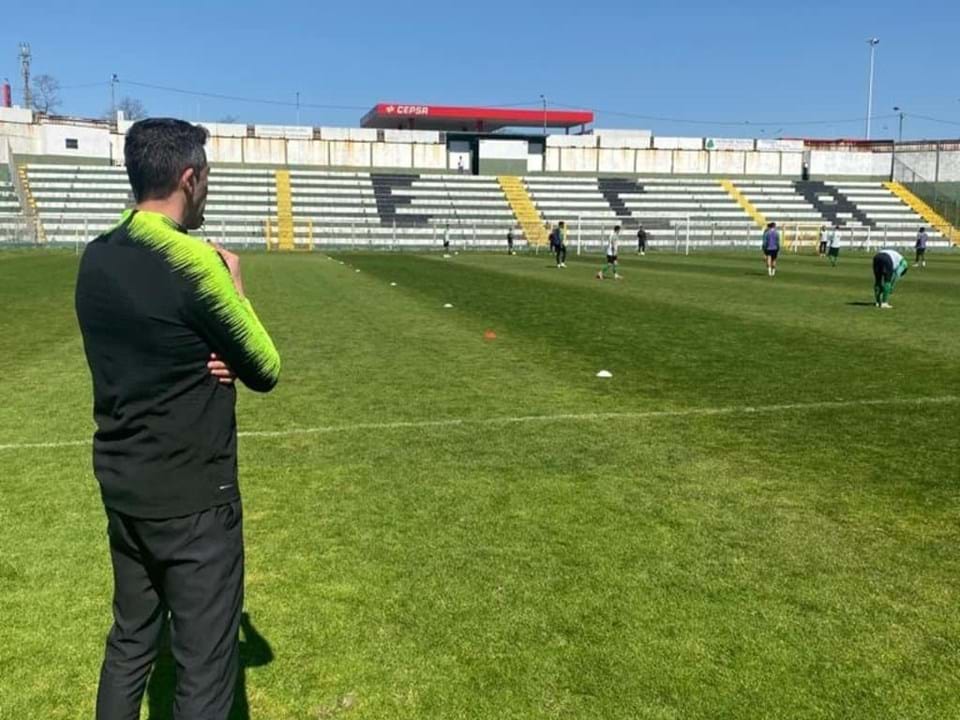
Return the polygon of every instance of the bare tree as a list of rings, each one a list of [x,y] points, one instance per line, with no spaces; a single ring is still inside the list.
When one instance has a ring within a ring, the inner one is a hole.
[[[219,119],[217,122],[227,124],[235,124],[240,122],[239,116],[228,114]]]
[[[32,83],[32,99],[33,107],[36,111],[48,114],[55,112],[61,104],[60,93],[60,85],[58,80],[52,76],[47,74],[41,74],[33,78]]]
[[[147,111],[142,102],[137,99],[125,96],[117,103],[116,109],[123,112],[125,119],[133,121],[142,119],[147,116]]]

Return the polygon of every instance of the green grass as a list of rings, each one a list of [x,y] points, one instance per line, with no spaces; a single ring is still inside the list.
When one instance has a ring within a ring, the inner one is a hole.
[[[240,393],[240,430],[309,430],[240,440],[248,567],[246,610],[272,651],[272,662],[245,670],[250,717],[277,720],[308,718],[947,718],[960,716],[960,441],[960,257],[931,253],[928,269],[912,269],[893,295],[891,312],[873,308],[869,257],[847,252],[836,269],[812,257],[785,257],[774,280],[754,254],[655,254],[625,260],[623,283],[595,281],[596,260],[572,260],[563,272],[541,257],[356,254],[335,256],[244,256],[245,284],[284,358],[282,382],[271,396]],[[90,718],[110,608],[111,586],[104,517],[86,446],[0,449],[0,718]],[[0,253],[0,306],[4,352],[0,356],[0,445],[86,439],[92,430],[89,380],[71,306],[76,257],[65,253]]]

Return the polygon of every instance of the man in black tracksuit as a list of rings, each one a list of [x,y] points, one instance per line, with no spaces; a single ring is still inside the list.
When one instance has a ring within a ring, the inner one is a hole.
[[[76,309],[93,383],[95,431],[93,450],[94,469],[106,510],[114,578],[113,625],[107,640],[97,699],[97,720],[136,720],[162,628],[169,614],[172,650],[178,668],[174,712],[176,720],[228,718],[238,671],[238,628],[243,602],[242,514],[237,472],[236,378],[255,391],[268,392],[278,381],[280,362],[276,349],[244,295],[238,257],[186,234],[201,225],[207,190],[206,131],[179,120],[151,119],[133,124],[125,141],[125,162],[137,205],[112,229],[90,242],[81,261],[76,288]]]
[[[641,224],[637,231],[638,245],[638,251],[641,255],[645,255],[645,251],[647,247],[648,234]]]

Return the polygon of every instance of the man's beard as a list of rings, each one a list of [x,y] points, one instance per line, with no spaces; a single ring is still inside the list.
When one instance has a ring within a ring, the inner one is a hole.
[[[189,230],[196,230],[201,228],[204,223],[205,198],[195,205],[194,205],[191,197],[191,204],[184,220],[184,226]]]

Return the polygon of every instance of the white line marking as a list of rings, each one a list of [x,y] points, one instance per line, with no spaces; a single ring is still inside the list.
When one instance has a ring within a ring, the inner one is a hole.
[[[761,406],[737,406],[627,412],[555,414],[550,415],[506,416],[487,418],[455,418],[438,420],[406,421],[336,425],[278,430],[242,431],[237,434],[242,438],[266,438],[339,433],[370,430],[412,429],[480,425],[516,424],[538,422],[581,421],[653,419],[666,418],[771,413],[809,410],[836,409],[869,406],[897,406],[949,404],[960,402],[960,397],[949,395],[934,397],[871,399],[776,404]],[[50,449],[92,445],[90,439],[52,442],[0,444],[0,450]]]
[[[63,448],[77,446],[88,446],[92,444],[90,440],[74,440],[72,441],[42,442],[38,443],[16,443],[0,445],[0,451],[7,450],[34,449]]]

